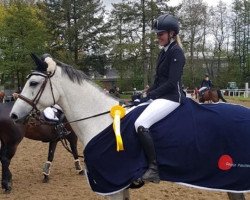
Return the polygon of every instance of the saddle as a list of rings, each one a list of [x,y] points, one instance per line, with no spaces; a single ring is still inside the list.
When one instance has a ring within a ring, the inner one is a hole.
[[[71,133],[71,131],[68,131],[63,122],[66,119],[64,113],[60,110],[53,107],[47,107],[42,113],[41,117],[46,124],[53,126],[55,126],[55,129],[57,133],[60,138],[64,138],[67,135]]]

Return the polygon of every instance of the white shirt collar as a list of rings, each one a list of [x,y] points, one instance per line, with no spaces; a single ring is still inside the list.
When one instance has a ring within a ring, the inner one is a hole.
[[[171,44],[172,43],[175,41],[173,38],[171,38],[170,43],[166,46],[164,46],[164,51],[166,52]]]
[[[164,51],[166,52],[168,49],[170,45],[169,43],[167,46],[164,46]]]

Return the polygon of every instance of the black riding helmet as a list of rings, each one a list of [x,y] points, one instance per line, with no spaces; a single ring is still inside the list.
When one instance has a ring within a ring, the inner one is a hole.
[[[163,14],[165,15],[161,15],[154,21],[153,28],[156,33],[157,33],[165,31],[174,31],[176,35],[179,33],[179,24],[177,19],[173,16],[168,14]]]

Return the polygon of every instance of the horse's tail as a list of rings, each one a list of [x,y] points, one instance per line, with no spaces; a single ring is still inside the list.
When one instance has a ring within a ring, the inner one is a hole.
[[[217,90],[218,98],[222,100],[223,102],[227,102],[224,98],[220,90]]]

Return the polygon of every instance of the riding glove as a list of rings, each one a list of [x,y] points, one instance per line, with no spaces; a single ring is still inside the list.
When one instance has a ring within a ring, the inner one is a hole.
[[[139,99],[136,99],[133,101],[135,106],[136,106],[142,103],[146,102],[150,99],[147,95],[146,97],[143,97]]]

